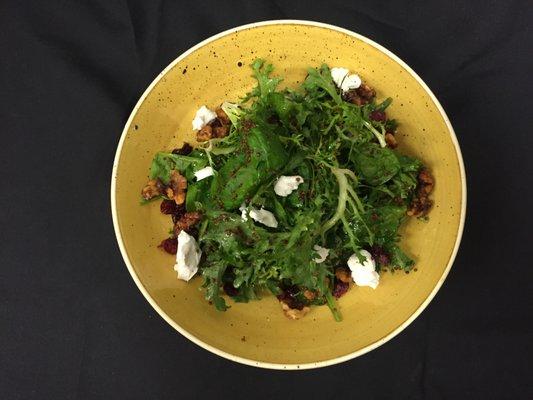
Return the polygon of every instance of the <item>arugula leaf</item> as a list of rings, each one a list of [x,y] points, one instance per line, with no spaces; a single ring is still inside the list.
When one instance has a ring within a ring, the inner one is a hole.
[[[398,239],[398,230],[401,224],[406,217],[406,207],[397,205],[384,205],[367,212],[366,218],[367,224],[374,234],[374,242],[368,244],[376,244],[382,246],[392,243],[395,243]]]
[[[319,69],[309,68],[308,71],[308,75],[304,83],[304,88],[309,92],[316,91],[317,89],[321,89],[328,93],[331,98],[338,104],[342,104],[342,100],[334,83],[331,77],[331,72],[329,67],[324,63]]]
[[[253,75],[257,81],[258,85],[252,92],[256,97],[260,97],[264,98],[270,93],[274,92],[279,83],[282,81],[282,78],[276,77],[274,78],[270,76],[274,68],[272,64],[266,63],[264,59],[256,59],[251,65],[253,71]]]
[[[199,170],[207,165],[207,160],[199,156],[189,156],[179,155],[171,153],[160,152],[155,155],[150,168],[150,179],[160,179],[163,183],[168,184],[170,177],[170,173],[174,169],[186,174],[188,180],[193,178],[193,172]]]
[[[238,123],[243,113],[242,109],[240,108],[238,104],[236,104],[228,102],[223,102],[221,106],[222,109],[226,114],[235,127]]]
[[[393,245],[389,250],[391,256],[391,265],[392,265],[406,271],[410,270],[414,264],[414,261],[408,256],[396,245]]]
[[[391,104],[393,100],[393,99],[389,97],[389,98],[386,99],[381,103],[375,107],[375,110],[378,111],[385,111]]]
[[[206,208],[210,206],[210,190],[209,192],[210,184],[209,179],[204,179],[198,182],[189,183],[188,185],[186,197],[186,208],[187,212],[197,211],[203,208]]]

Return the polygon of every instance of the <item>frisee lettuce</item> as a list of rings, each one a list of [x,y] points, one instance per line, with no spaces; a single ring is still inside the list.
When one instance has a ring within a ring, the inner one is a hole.
[[[241,302],[258,299],[267,292],[277,295],[287,286],[310,290],[318,294],[311,304],[328,304],[336,319],[340,321],[340,314],[332,294],[335,268],[345,265],[350,255],[377,245],[390,255],[390,267],[409,270],[414,263],[400,248],[398,231],[406,216],[406,209],[416,189],[418,173],[422,167],[422,162],[386,147],[384,133],[398,126],[395,120],[375,121],[370,118],[371,111],[383,111],[392,104],[390,97],[380,103],[373,102],[360,106],[346,102],[332,80],[329,67],[325,64],[316,69],[310,68],[303,84],[296,90],[277,88],[282,78],[273,76],[273,66],[260,58],[250,65],[258,85],[237,104],[224,102],[222,107],[232,122],[230,134],[224,138],[211,140],[198,148],[189,156],[180,156],[169,153],[158,153],[153,160],[150,176],[167,183],[172,169],[183,171],[189,182],[186,204],[188,211],[197,210],[203,213],[199,242],[205,255],[200,267],[206,299],[222,312],[230,307],[223,296],[223,285],[233,286],[233,300]],[[272,211],[279,222],[278,229],[268,228],[251,220],[242,221],[239,208],[242,203]],[[298,189],[285,198],[274,195],[273,186],[278,175],[300,175],[305,179]],[[193,172],[209,164],[218,172],[212,178],[197,182],[192,178]],[[317,244],[331,250],[325,262],[315,263],[316,251],[312,248]]]

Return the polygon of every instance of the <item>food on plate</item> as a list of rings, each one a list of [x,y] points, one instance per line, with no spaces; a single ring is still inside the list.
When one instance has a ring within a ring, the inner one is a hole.
[[[236,102],[221,101],[221,105],[213,109],[201,105],[192,122],[199,143],[195,148],[186,143],[174,150],[156,153],[151,166],[149,181],[141,192],[143,204],[159,199],[161,212],[171,216],[173,224],[170,235],[158,245],[165,252],[176,255],[175,268],[178,278],[187,281],[201,275],[206,299],[222,312],[229,308],[227,296],[237,302],[246,302],[260,298],[268,292],[277,296],[284,314],[291,319],[299,319],[312,311],[312,306],[327,304],[336,320],[342,320],[336,300],[358,285],[378,289],[381,273],[399,270],[409,272],[415,263],[400,247],[399,227],[410,217],[426,218],[432,204],[430,197],[435,182],[430,172],[419,159],[405,155],[397,150],[397,122],[387,116],[390,98],[378,101],[376,91],[356,74],[345,68],[323,66],[308,69],[307,77],[298,88],[280,88],[281,78],[273,74],[273,66],[259,58],[251,66],[257,85],[243,98]]]

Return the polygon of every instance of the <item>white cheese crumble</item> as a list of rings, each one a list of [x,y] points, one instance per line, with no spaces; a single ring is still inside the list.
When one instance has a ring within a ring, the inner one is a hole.
[[[275,217],[273,213],[269,211],[262,208],[258,210],[253,207],[250,207],[249,213],[245,204],[243,202],[239,209],[241,212],[241,217],[242,221],[248,221],[248,215],[254,220],[268,227],[274,228],[278,228],[278,222]]]
[[[329,254],[329,249],[322,247],[318,245],[314,245],[313,249],[317,252],[318,256],[318,257],[314,259],[315,263],[321,263],[325,261]]]
[[[331,69],[331,76],[336,85],[341,89],[343,93],[351,89],[359,88],[362,82],[359,76],[355,74],[349,74],[349,70],[345,68],[335,67]]]
[[[367,259],[362,263],[360,262],[358,257],[355,253],[350,257],[347,263],[352,273],[352,277],[357,286],[368,286],[374,289],[378,286],[379,282],[379,274],[375,270],[376,265],[371,255],[368,251],[364,250],[360,250],[360,254]]]
[[[245,203],[242,203],[239,209],[241,212],[241,220],[243,221],[247,221],[248,219],[247,215],[247,211]]]
[[[250,217],[256,221],[268,227],[275,228],[279,227],[278,226],[278,222],[275,217],[273,213],[269,211],[262,208],[259,210],[252,208],[249,213]]]
[[[196,176],[197,181],[199,181],[206,178],[214,175],[214,171],[212,167],[208,166],[208,167],[203,168],[195,172],[194,171],[195,178]]]
[[[209,109],[203,104],[197,111],[192,123],[193,130],[200,130],[210,122],[214,120],[217,116],[216,113]]]
[[[304,182],[303,178],[300,176],[280,176],[276,182],[274,186],[274,192],[279,196],[285,197],[291,194],[295,190],[297,189],[300,184]]]
[[[177,238],[178,244],[176,258],[176,262],[174,269],[178,274],[178,279],[188,281],[197,273],[200,260],[202,253],[195,239],[184,231],[182,230]]]

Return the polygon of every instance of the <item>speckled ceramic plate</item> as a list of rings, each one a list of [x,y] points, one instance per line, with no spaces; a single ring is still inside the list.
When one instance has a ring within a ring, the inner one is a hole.
[[[238,362],[267,368],[290,369],[320,367],[351,359],[372,350],[395,336],[416,318],[432,299],[447,275],[458,249],[464,223],[466,200],[465,175],[459,146],[451,125],[438,101],[421,79],[401,60],[383,47],[360,35],[334,26],[304,21],[269,21],[235,28],[209,38],[179,56],[147,88],[129,117],[119,142],[112,174],[111,199],[114,225],[119,246],[129,271],[142,293],[154,308],[172,327],[197,344],[219,355]],[[436,180],[434,195],[435,206],[427,223],[411,219],[403,231],[402,247],[417,260],[417,273],[384,273],[378,290],[362,287],[351,291],[339,301],[344,320],[336,324],[327,307],[315,307],[303,320],[291,321],[284,316],[276,299],[272,297],[246,304],[235,304],[225,313],[218,312],[206,302],[199,289],[201,278],[187,283],[177,280],[172,257],[156,248],[169,229],[169,218],[160,214],[158,205],[139,206],[140,190],[145,182],[152,156],[159,150],[176,148],[184,141],[194,141],[191,122],[196,109],[203,103],[213,108],[225,100],[236,100],[255,85],[248,65],[259,56],[275,64],[276,73],[285,77],[284,85],[293,85],[304,80],[306,67],[327,63],[331,66],[342,66],[356,72],[377,90],[378,98],[392,97],[394,102],[388,114],[401,122],[400,150],[423,159],[433,172]]]

